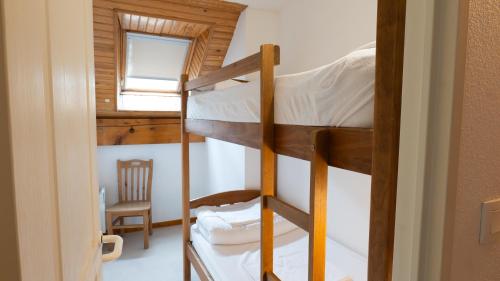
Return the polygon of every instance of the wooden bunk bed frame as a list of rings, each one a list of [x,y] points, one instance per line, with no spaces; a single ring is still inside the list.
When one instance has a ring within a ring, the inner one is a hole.
[[[325,265],[327,168],[331,166],[372,175],[371,194],[368,272],[368,281],[392,281],[392,273],[399,139],[406,0],[378,0],[374,124],[373,129],[323,127],[274,124],[274,66],[279,64],[279,47],[272,45],[263,45],[260,52],[202,77],[189,81],[186,74],[181,77],[182,169],[184,280],[191,281],[191,263],[203,281],[214,281],[190,241],[191,209],[203,206],[217,206],[242,202],[261,196],[261,281],[276,281],[280,280],[273,272],[273,211],[309,232],[309,281],[324,281]],[[243,190],[220,193],[191,201],[189,179],[189,134],[200,135],[260,149],[261,153],[261,190]],[[260,70],[261,84],[261,123],[246,123],[188,119],[186,115],[189,91],[210,85]],[[310,214],[306,213],[278,199],[276,181],[276,154],[285,155],[311,161],[310,198]]]

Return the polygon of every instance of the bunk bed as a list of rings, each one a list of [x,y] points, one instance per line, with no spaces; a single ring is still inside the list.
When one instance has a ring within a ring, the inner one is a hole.
[[[182,172],[184,280],[191,281],[191,264],[203,281],[216,281],[207,266],[207,252],[202,249],[203,243],[191,229],[191,210],[203,206],[219,206],[244,202],[260,197],[261,214],[260,253],[260,280],[279,281],[273,266],[275,239],[273,232],[275,212],[308,233],[308,280],[320,281],[325,279],[325,267],[327,263],[326,213],[327,171],[329,166],[372,175],[370,218],[370,233],[367,280],[372,281],[392,280],[392,264],[393,252],[400,112],[402,79],[405,1],[379,0],[378,9],[373,128],[351,128],[313,125],[275,124],[275,82],[274,67],[280,63],[279,46],[262,45],[260,52],[204,76],[191,80],[184,74],[181,78]],[[259,149],[261,153],[261,191],[245,190],[225,192],[194,200],[190,200],[189,169],[189,134],[204,136]],[[230,121],[188,118],[189,93],[217,83],[252,73],[260,70],[260,117],[258,122],[234,122]],[[276,173],[277,165],[275,157],[279,154],[310,161],[310,209],[307,213],[277,198]]]

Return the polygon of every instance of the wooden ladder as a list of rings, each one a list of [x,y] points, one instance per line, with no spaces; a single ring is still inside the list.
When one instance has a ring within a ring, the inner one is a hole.
[[[273,218],[275,212],[303,229],[309,233],[309,281],[324,281],[325,275],[326,242],[327,183],[328,163],[328,150],[329,130],[316,130],[312,135],[310,151],[311,155],[310,194],[310,210],[309,214],[277,198],[277,171],[276,154],[274,149],[274,65],[275,49],[273,45],[262,45],[261,50],[261,133],[262,140],[261,148],[261,281],[276,281],[280,280],[273,271],[273,252],[274,246],[273,239],[274,235]]]

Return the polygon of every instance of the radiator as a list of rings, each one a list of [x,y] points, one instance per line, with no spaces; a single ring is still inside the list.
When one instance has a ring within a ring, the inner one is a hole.
[[[106,232],[105,209],[106,211],[105,198],[105,188],[104,186],[100,186],[99,191],[99,209],[100,221],[100,225],[102,233],[104,233]]]

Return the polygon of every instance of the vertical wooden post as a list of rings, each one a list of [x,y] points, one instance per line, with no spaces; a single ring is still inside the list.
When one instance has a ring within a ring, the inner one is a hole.
[[[266,281],[266,273],[273,273],[273,210],[265,206],[264,196],[276,196],[276,156],[274,150],[274,77],[275,51],[274,45],[261,45],[261,70],[260,74],[261,84],[261,110],[260,131],[262,140],[261,147],[261,280]]]
[[[180,81],[181,85],[181,132],[182,154],[182,214],[183,236],[183,261],[184,281],[191,281],[191,267],[187,252],[187,246],[190,241],[190,199],[189,154],[189,135],[186,130],[185,125],[185,120],[187,116],[187,107],[188,91],[185,90],[185,83],[188,79],[188,75],[183,74]]]
[[[325,281],[326,251],[327,195],[328,163],[328,148],[329,132],[326,130],[320,130],[313,133],[313,142],[314,146],[312,151],[310,177],[310,212],[309,235],[309,281]]]
[[[401,102],[403,67],[406,5],[406,0],[378,0],[377,33],[376,68],[375,87],[374,130],[372,170],[371,206],[368,275],[368,281],[388,281],[392,279],[392,271],[394,239],[398,162]]]

